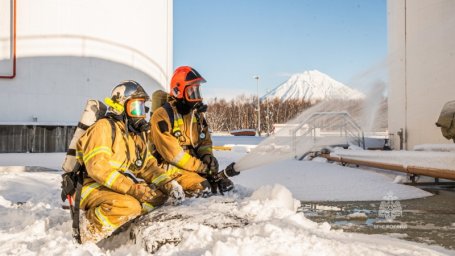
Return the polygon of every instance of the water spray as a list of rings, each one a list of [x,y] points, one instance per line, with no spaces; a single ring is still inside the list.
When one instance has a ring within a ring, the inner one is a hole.
[[[363,139],[363,133],[358,126],[356,131],[343,129],[339,127],[345,127],[347,123],[345,116],[353,117],[353,121],[361,123],[365,115],[372,115],[369,112],[365,113],[365,109],[361,101],[352,101],[328,100],[319,103],[307,109],[291,121],[287,122],[285,126],[271,136],[268,137],[259,144],[249,153],[227,167],[217,175],[220,177],[230,177],[238,175],[242,171],[284,160],[295,159],[299,159],[304,155],[312,151],[318,151],[326,147],[331,147],[335,145],[349,146],[357,144],[353,140],[358,140]],[[332,115],[337,112],[346,114],[344,115]],[[353,132],[357,132],[356,137],[353,136]],[[362,147],[359,143],[357,146]]]

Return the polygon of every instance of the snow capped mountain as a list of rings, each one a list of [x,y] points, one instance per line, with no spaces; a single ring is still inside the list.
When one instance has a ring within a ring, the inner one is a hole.
[[[270,99],[275,98],[279,98],[284,101],[290,99],[303,99],[313,103],[317,101],[328,99],[355,100],[365,98],[364,94],[345,85],[333,79],[329,76],[316,70],[306,71],[302,73],[292,75],[288,80],[277,87],[262,97],[263,99],[268,98]]]

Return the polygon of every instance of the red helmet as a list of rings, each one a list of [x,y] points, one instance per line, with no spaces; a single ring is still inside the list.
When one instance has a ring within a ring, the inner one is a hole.
[[[174,97],[178,99],[185,99],[186,101],[193,102],[202,101],[201,95],[199,91],[199,87],[201,83],[205,83],[206,81],[196,70],[189,66],[181,66],[176,69],[171,80],[170,87],[170,94]]]

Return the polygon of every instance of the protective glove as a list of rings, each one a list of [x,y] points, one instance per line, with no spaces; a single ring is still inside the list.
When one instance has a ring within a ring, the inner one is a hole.
[[[162,205],[168,200],[169,196],[164,193],[160,190],[158,189],[154,190],[152,189],[156,194],[156,196],[152,198],[153,199],[147,202],[151,204],[155,207],[161,206]]]
[[[133,185],[132,185],[128,191],[127,190],[127,194],[132,196],[138,200],[139,202],[144,203],[144,202],[151,203],[153,202],[155,197],[157,197],[157,193],[153,190],[145,183],[138,183]]]
[[[201,161],[206,164],[208,169],[206,174],[210,177],[213,177],[218,173],[219,169],[219,164],[217,160],[214,156],[210,154],[206,154],[201,157]]]
[[[219,181],[218,182],[218,187],[220,191],[221,194],[223,194],[223,192],[227,192],[233,189],[234,188],[234,184],[233,183],[230,179],[226,178],[224,178]]]
[[[206,175],[209,171],[209,169],[207,165],[205,163],[201,162],[201,164],[197,170],[196,171],[197,173]]]
[[[169,197],[170,202],[174,205],[177,205],[184,201],[185,197],[185,195],[184,191],[182,187],[177,181],[173,180],[172,181],[164,185],[165,192]]]

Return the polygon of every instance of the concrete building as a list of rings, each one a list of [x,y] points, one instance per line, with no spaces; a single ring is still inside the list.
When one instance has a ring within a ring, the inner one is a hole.
[[[443,105],[447,102],[455,99],[455,1],[451,0],[388,0],[389,64],[390,71],[389,76],[390,81],[389,92],[389,113],[388,122],[389,132],[394,134],[393,143],[395,149],[399,149],[400,141],[397,131],[403,130],[403,149],[411,149],[417,144],[452,143],[442,136],[440,130],[435,125]]]
[[[0,96],[0,152],[22,152],[27,151],[38,152],[63,151],[72,134],[72,128],[77,124],[87,99],[102,100],[109,95],[112,87],[124,80],[136,80],[150,93],[159,88],[167,87],[169,78],[172,73],[172,62],[173,4],[172,0],[133,0],[123,1],[101,0],[94,1],[86,0],[73,1],[69,0],[0,0]]]

